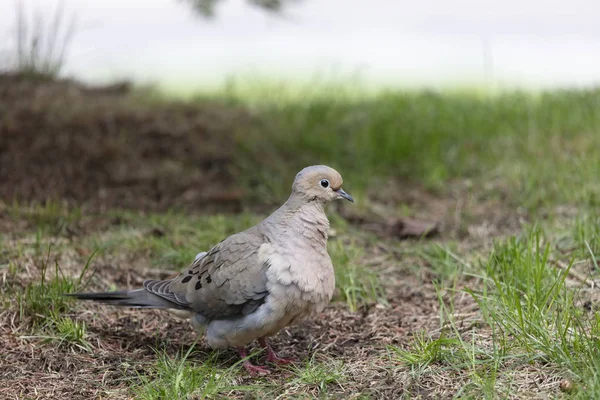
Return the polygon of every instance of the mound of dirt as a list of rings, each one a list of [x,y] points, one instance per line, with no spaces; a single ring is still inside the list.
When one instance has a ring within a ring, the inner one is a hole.
[[[97,210],[114,207],[147,210],[162,210],[174,207],[206,211],[239,209],[243,194],[233,178],[234,133],[236,128],[252,122],[250,115],[242,109],[211,104],[153,101],[138,91],[132,92],[127,83],[101,87],[89,87],[73,81],[34,81],[7,74],[0,76],[0,199],[9,202],[15,200],[27,202],[55,199]]]

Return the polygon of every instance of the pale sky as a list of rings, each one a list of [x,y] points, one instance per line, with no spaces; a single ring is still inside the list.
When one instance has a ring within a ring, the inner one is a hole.
[[[251,7],[241,0],[225,0],[214,20],[206,20],[196,16],[179,0],[64,0],[65,9],[77,12],[79,29],[70,48],[67,71],[85,79],[131,78],[190,88],[219,85],[230,75],[267,76],[295,79],[317,75],[323,80],[359,76],[364,83],[380,85],[441,85],[480,84],[540,86],[589,85],[600,83],[600,6],[597,0],[507,0],[501,1],[459,0],[386,1],[382,0],[305,0],[287,9],[283,17],[273,17]],[[14,0],[1,0],[0,5],[0,32],[5,38],[0,43],[2,50],[9,48],[14,18]],[[28,9],[42,9],[45,15],[50,15],[58,0],[24,0]]]

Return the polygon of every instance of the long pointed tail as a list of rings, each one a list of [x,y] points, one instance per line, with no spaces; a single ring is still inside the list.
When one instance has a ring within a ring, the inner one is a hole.
[[[75,297],[80,300],[88,300],[110,305],[137,308],[173,309],[181,308],[175,304],[164,299],[149,292],[144,289],[136,289],[138,290],[109,292],[89,293],[79,293],[65,294],[65,296]]]

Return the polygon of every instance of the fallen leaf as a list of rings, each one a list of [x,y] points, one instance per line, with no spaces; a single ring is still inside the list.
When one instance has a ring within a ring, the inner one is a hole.
[[[439,224],[436,222],[425,221],[404,217],[396,220],[389,225],[389,234],[401,238],[412,238],[431,237],[439,234]]]

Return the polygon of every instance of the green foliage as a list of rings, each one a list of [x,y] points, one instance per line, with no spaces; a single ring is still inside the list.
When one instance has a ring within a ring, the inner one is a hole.
[[[450,283],[456,280],[464,277],[463,275],[468,264],[459,257],[449,245],[442,245],[436,242],[435,244],[422,246],[413,251],[415,253],[423,260],[424,260],[435,275],[434,280],[446,283]]]
[[[67,235],[69,226],[76,223],[81,220],[82,216],[81,209],[76,207],[69,207],[61,202],[49,199],[42,204],[38,203],[34,203],[26,205],[14,202],[7,208],[10,215],[17,220],[22,219],[27,220],[37,230],[40,235],[48,234],[54,236]]]
[[[138,382],[131,388],[137,398],[146,400],[155,399],[185,399],[195,396],[192,398],[211,398],[220,394],[234,390],[241,391],[246,390],[244,386],[236,385],[234,380],[235,376],[234,369],[237,365],[227,369],[223,369],[216,366],[216,353],[204,360],[197,363],[188,359],[192,355],[195,345],[194,343],[184,355],[179,354],[174,357],[163,351],[157,351],[157,361],[143,374],[138,375]]]
[[[327,362],[318,362],[313,355],[304,365],[292,367],[296,377],[290,382],[290,386],[298,386],[304,390],[314,388],[320,396],[326,396],[328,391],[328,387],[332,385],[341,385],[347,380],[346,373],[346,368],[341,360],[334,360],[328,359]]]
[[[450,363],[454,361],[465,362],[465,355],[461,352],[460,341],[454,338],[441,337],[434,339],[423,331],[418,331],[413,336],[413,342],[409,344],[409,348],[406,349],[390,345],[390,349],[393,353],[394,358],[406,366],[422,369],[434,363],[443,362]]]
[[[228,215],[219,214],[211,215],[191,216],[176,212],[170,212],[163,214],[153,214],[141,216],[125,213],[119,213],[119,217],[128,221],[127,225],[123,226],[118,230],[102,237],[92,240],[92,246],[101,248],[105,251],[114,252],[142,253],[151,259],[152,264],[164,268],[173,268],[180,269],[190,264],[199,252],[206,251],[230,235],[244,230],[260,221],[260,216],[250,214]]]
[[[72,346],[84,351],[91,351],[91,346],[87,340],[87,332],[85,323],[76,321],[65,315],[74,301],[63,294],[75,292],[88,285],[90,277],[84,282],[91,261],[95,253],[91,255],[78,277],[72,277],[64,274],[57,261],[54,265],[53,272],[50,263],[50,245],[44,259],[40,258],[40,280],[28,283],[23,291],[8,287],[2,298],[15,296],[20,319],[30,321],[29,328],[34,336],[25,336],[21,338],[38,339],[47,342],[55,343],[59,346]]]
[[[385,294],[383,289],[375,272],[368,269],[369,267],[360,264],[360,259],[362,252],[361,247],[354,242],[346,243],[341,240],[329,240],[328,250],[334,266],[335,271],[336,283],[339,293],[337,300],[346,302],[349,308],[352,312],[356,312],[362,306],[378,302],[386,304]]]
[[[495,96],[482,96],[471,93],[401,92],[385,93],[360,99],[346,94],[343,90],[325,90],[322,96],[302,96],[297,100],[281,101],[277,91],[266,92],[253,107],[253,111],[264,123],[257,126],[246,126],[238,138],[239,155],[236,159],[243,177],[263,201],[269,196],[281,199],[286,193],[294,173],[302,167],[313,163],[325,163],[341,170],[350,193],[358,193],[379,186],[388,176],[423,183],[433,189],[443,189],[445,182],[455,178],[471,178],[487,185],[490,180],[506,190],[512,203],[532,209],[555,202],[579,202],[598,205],[600,197],[600,185],[593,177],[600,175],[600,161],[594,149],[600,148],[600,110],[600,90],[554,91],[534,95],[521,92],[508,92]],[[262,166],[259,176],[255,174],[257,164]],[[252,176],[245,175],[243,171],[252,171]]]
[[[596,256],[600,254],[600,215],[594,212],[593,213],[581,214],[576,217],[576,222],[574,228],[573,237],[575,245],[579,251],[579,255],[585,257],[586,255],[591,256],[596,262]],[[598,269],[598,265],[597,261],[595,265]]]
[[[67,305],[73,301],[63,294],[76,292],[87,285],[91,275],[85,283],[83,279],[88,271],[91,260],[95,253],[91,255],[78,277],[74,278],[63,274],[58,262],[54,263],[54,272],[53,276],[49,265],[50,257],[50,247],[48,247],[46,258],[40,261],[40,278],[38,282],[33,282],[28,284],[23,292],[17,294],[17,301],[21,318],[30,317],[34,325],[48,323],[53,324],[52,319],[67,311]]]
[[[556,268],[551,244],[546,242],[538,229],[534,228],[528,233],[520,237],[512,237],[495,245],[494,250],[482,269],[485,273],[484,286],[481,291],[469,291],[478,303],[486,320],[494,329],[497,335],[496,341],[504,347],[506,351],[517,352],[521,358],[529,362],[553,363],[567,368],[572,376],[598,390],[597,368],[600,358],[600,318],[595,314],[590,315],[578,303],[579,288],[567,286],[566,279],[574,263],[571,262],[566,269]]]

